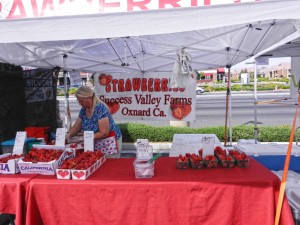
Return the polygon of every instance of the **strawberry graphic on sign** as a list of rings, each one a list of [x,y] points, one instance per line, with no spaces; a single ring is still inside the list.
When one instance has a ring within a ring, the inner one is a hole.
[[[100,85],[101,85],[105,86],[108,82],[112,80],[112,76],[110,75],[105,74],[101,74],[98,79],[99,79],[99,81]]]
[[[189,114],[192,110],[192,109],[191,105],[187,104],[180,103],[178,104],[171,104],[170,107],[172,114],[173,117],[178,120],[181,120]]]

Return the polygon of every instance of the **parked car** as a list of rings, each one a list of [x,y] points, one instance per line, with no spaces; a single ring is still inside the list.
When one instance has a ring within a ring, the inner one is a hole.
[[[204,88],[201,87],[197,87],[196,90],[196,95],[199,95],[205,92]]]

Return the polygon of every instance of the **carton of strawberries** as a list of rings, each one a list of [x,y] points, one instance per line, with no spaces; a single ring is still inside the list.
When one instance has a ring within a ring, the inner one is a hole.
[[[33,147],[26,156],[18,161],[18,166],[22,174],[35,174],[54,175],[55,173],[55,169],[59,167],[65,159],[69,156],[62,146],[46,145],[34,145]]]
[[[17,167],[17,163],[23,156],[24,158],[24,154],[17,154],[5,153],[7,154],[0,155],[0,174],[13,174],[18,173],[20,172],[18,166]]]
[[[85,180],[100,167],[106,160],[106,156],[100,151],[76,151],[76,156],[72,158],[70,158],[64,161],[62,165],[57,169],[56,168],[56,173],[57,179],[64,179]]]
[[[217,168],[218,164],[218,159],[213,155],[206,155],[204,159],[204,161],[206,168]]]
[[[219,146],[216,146],[214,150],[214,154],[217,158],[221,166],[225,168],[231,168],[235,167],[235,161],[233,157],[229,155],[228,155],[226,150]]]
[[[188,169],[189,165],[189,158],[185,155],[180,154],[176,159],[176,168],[179,169]]]
[[[229,150],[229,155],[233,157],[235,161],[236,166],[239,167],[249,167],[249,165],[250,157],[245,153],[238,150]]]
[[[204,161],[202,155],[198,155],[194,153],[190,154],[191,153],[186,153],[186,155],[189,159],[190,164],[193,169],[200,169],[204,167]]]

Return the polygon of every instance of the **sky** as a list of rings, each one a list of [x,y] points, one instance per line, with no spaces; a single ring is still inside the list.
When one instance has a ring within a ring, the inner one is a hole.
[[[270,58],[269,61],[269,66],[272,66],[277,65],[284,62],[290,62],[291,60],[291,58],[289,57],[284,57],[282,58]],[[253,67],[253,64],[246,64],[247,62],[250,63],[254,61],[252,60],[247,60],[245,61],[240,63],[234,66],[231,67],[234,68],[240,68],[238,69]]]

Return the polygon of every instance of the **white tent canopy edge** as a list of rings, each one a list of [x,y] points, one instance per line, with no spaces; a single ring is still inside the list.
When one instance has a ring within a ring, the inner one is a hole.
[[[2,34],[6,34],[0,36],[0,43],[34,42],[91,39],[151,35],[174,33],[196,30],[217,28],[231,25],[246,24],[260,21],[276,19],[278,20],[295,19],[300,19],[300,5],[298,0],[273,0],[250,3],[221,5],[205,7],[176,8],[144,11],[120,13],[108,13],[88,15],[32,18],[24,19],[0,20],[0,29]]]

